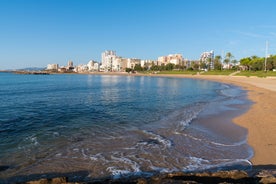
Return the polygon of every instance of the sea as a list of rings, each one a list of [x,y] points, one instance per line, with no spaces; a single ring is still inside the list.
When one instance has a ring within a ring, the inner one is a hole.
[[[0,73],[0,183],[21,182],[31,179],[64,175],[73,180],[84,180],[104,178],[116,178],[132,176],[149,176],[157,173],[178,172],[176,171],[191,172],[207,170],[238,169],[251,167],[250,159],[253,155],[253,150],[247,143],[247,130],[233,123],[232,119],[246,112],[252,104],[247,97],[247,92],[239,87],[227,84],[204,80],[172,77],[150,76],[137,76],[133,74],[124,76],[116,75],[62,74],[40,75],[29,75],[9,73]]]

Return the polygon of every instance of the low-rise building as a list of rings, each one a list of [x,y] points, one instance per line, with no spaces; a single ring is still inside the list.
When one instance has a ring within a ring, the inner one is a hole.
[[[158,57],[158,65],[166,65],[170,63],[177,65],[182,65],[183,58],[181,54],[170,54],[166,56],[162,56]]]
[[[129,68],[134,69],[135,65],[140,65],[141,63],[141,59],[133,58],[128,58],[127,61],[127,68]]]

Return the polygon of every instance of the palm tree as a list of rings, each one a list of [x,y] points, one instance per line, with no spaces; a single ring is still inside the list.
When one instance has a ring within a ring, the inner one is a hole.
[[[221,57],[220,55],[216,55],[215,57],[215,61],[218,62],[220,62],[222,58]]]
[[[227,52],[225,58],[227,58],[223,61],[227,64],[228,70],[229,68],[229,63],[231,63],[231,60],[234,56],[230,53],[232,52]]]
[[[214,59],[214,68],[218,70],[222,70],[222,65],[221,61],[222,57],[220,55],[216,55]]]

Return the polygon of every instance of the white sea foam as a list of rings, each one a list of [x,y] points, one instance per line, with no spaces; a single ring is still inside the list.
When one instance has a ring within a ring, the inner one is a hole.
[[[183,170],[185,171],[189,171],[200,170],[204,168],[207,168],[210,164],[211,163],[207,160],[202,158],[192,157],[188,157],[190,164],[184,167]]]
[[[170,148],[172,145],[172,141],[169,140],[164,137],[162,137],[162,136],[149,131],[144,130],[142,131],[152,139],[158,141],[158,143],[160,143],[166,148]]]
[[[60,136],[59,132],[53,132],[53,137],[59,137]]]
[[[58,153],[54,156],[59,157],[63,156],[62,155],[62,153]]]
[[[106,160],[102,154],[100,153],[98,153],[94,155],[90,155],[89,158],[90,160],[94,161],[103,160],[101,161],[106,161]]]
[[[112,159],[118,162],[119,162],[129,165],[132,169],[133,172],[138,172],[142,171],[140,169],[140,167],[138,163],[125,157],[119,157],[111,156]]]
[[[105,170],[111,173],[114,179],[117,179],[124,175],[127,175],[131,173],[130,171],[126,170],[118,169],[117,167],[113,166],[111,167],[109,167]]]
[[[223,85],[224,89],[221,89],[219,92],[220,94],[226,97],[228,97],[232,98],[237,97],[241,93],[239,88],[235,87],[232,87],[228,85]]]
[[[37,137],[34,135],[30,136],[29,136],[24,139],[22,143],[23,143],[24,146],[20,146],[17,148],[22,149],[23,149],[27,147],[34,146],[38,146],[39,144]]]
[[[183,130],[189,126],[192,121],[198,117],[199,113],[203,110],[206,105],[206,103],[199,103],[201,102],[190,105],[189,105],[184,108],[173,113],[171,115],[168,120],[168,121],[172,122],[176,121],[177,125],[177,129],[175,131],[176,134],[180,129],[181,131]]]
[[[242,167],[252,168],[252,164],[249,160],[245,159],[219,159],[207,160],[202,158],[192,157],[188,157],[190,164],[184,167],[183,166],[183,171],[187,172],[205,170],[215,169],[216,170],[220,170],[221,168]]]
[[[154,171],[156,171],[162,173],[169,173],[177,171],[180,171],[178,169],[174,168],[172,169],[160,167],[152,166],[150,168]]]
[[[233,143],[234,144],[228,144],[220,143],[212,141],[211,141],[204,139],[198,138],[188,134],[182,133],[177,133],[180,134],[184,136],[188,137],[196,141],[198,141],[206,143],[215,145],[219,146],[232,147],[239,146],[247,143],[247,140],[245,139],[241,141]]]
[[[81,151],[83,158],[88,159],[86,158],[91,158],[85,153],[85,149],[81,149]]]

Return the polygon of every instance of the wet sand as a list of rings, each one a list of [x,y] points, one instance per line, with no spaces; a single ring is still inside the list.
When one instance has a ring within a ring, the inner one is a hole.
[[[156,75],[159,76],[175,77],[192,78],[210,80],[224,83],[233,84],[239,86],[248,91],[248,97],[253,103],[250,109],[245,113],[238,117],[234,118],[233,122],[239,125],[248,129],[248,141],[249,145],[253,147],[254,155],[251,161],[254,165],[276,165],[276,77],[260,78],[254,77],[232,76],[212,76],[194,75],[196,76],[188,75]]]

